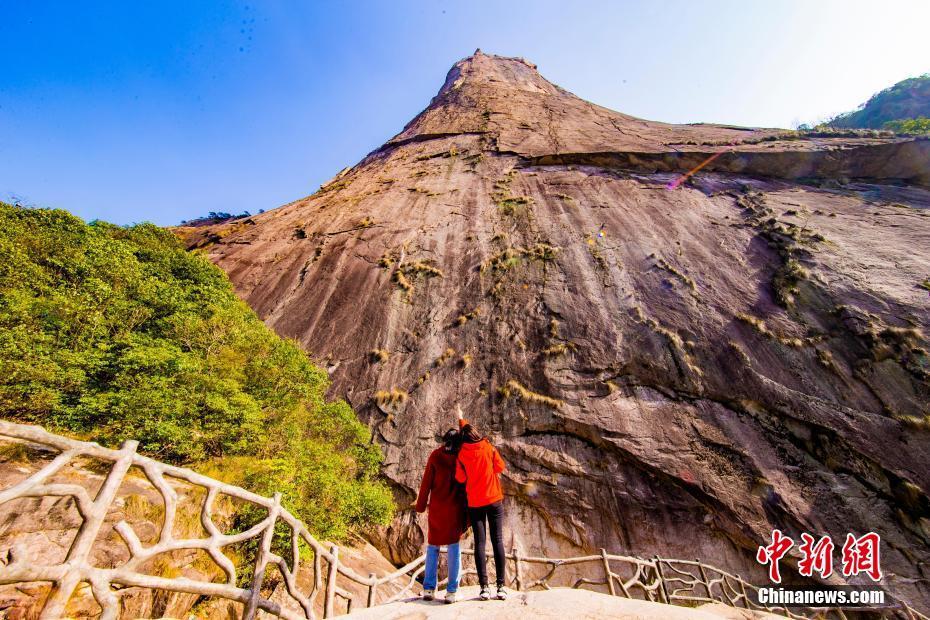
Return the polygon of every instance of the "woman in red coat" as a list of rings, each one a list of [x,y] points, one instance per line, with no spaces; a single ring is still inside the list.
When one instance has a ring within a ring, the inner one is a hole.
[[[428,540],[424,581],[424,600],[435,599],[438,576],[438,563],[440,546],[447,546],[448,580],[445,602],[454,603],[457,599],[457,590],[459,585],[461,560],[459,541],[466,528],[466,502],[464,486],[455,480],[457,456],[460,445],[460,433],[452,428],[443,435],[442,446],[434,450],[429,456],[415,507],[418,514],[428,510]]]

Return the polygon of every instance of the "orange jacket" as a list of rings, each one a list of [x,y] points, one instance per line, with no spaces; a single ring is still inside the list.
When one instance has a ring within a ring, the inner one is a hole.
[[[505,464],[498,452],[486,438],[476,443],[463,443],[459,452],[456,470],[456,480],[461,483],[465,483],[468,506],[472,508],[476,508],[495,503],[503,499],[503,494],[500,481],[499,474],[505,470]],[[464,427],[467,422],[461,419],[460,426]]]

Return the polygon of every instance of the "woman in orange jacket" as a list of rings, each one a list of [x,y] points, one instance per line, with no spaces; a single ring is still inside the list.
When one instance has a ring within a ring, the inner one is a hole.
[[[504,516],[502,491],[499,476],[505,469],[505,465],[497,450],[464,419],[461,410],[457,409],[462,440],[456,468],[456,481],[465,484],[469,517],[474,533],[474,544],[475,562],[481,588],[480,597],[484,601],[492,598],[488,586],[485,549],[487,533],[489,529],[493,551],[496,575],[497,598],[503,600],[508,597],[505,588],[505,567],[506,559],[502,534]]]

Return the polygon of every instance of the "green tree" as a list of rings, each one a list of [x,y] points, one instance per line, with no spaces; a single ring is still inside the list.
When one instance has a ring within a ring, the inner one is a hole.
[[[919,135],[922,134],[930,134],[930,118],[921,116],[917,118],[903,119],[885,122],[883,127],[898,133]]]
[[[172,233],[150,224],[120,227],[101,222],[86,223],[64,211],[26,208],[0,203],[0,416],[113,445],[128,437],[138,439],[142,451],[163,460],[212,472],[263,493],[281,490],[286,504],[319,536],[338,539],[359,528],[388,522],[393,510],[390,491],[378,477],[382,455],[348,404],[325,401],[328,378],[294,342],[278,337],[235,295],[225,274],[202,256],[185,251]]]
[[[827,122],[826,125],[837,128],[865,128],[878,129],[883,127],[888,121],[892,121],[930,116],[930,73],[921,76],[905,79],[874,95],[856,110],[839,115]]]

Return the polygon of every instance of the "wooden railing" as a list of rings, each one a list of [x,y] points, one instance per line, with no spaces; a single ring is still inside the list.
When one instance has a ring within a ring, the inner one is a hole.
[[[48,462],[13,485],[0,490],[0,505],[21,498],[63,497],[71,499],[81,519],[63,562],[43,563],[34,549],[14,542],[0,568],[0,585],[42,582],[51,585],[40,618],[52,619],[66,616],[66,606],[80,584],[88,584],[105,620],[118,618],[122,596],[138,587],[241,602],[241,618],[252,619],[259,610],[289,620],[327,618],[361,605],[368,607],[404,599],[414,594],[425,565],[424,555],[391,573],[362,575],[340,562],[339,546],[319,542],[298,519],[280,505],[280,494],[268,498],[180,467],[168,465],[138,454],[136,441],[126,441],[118,451],[48,433],[43,428],[0,421],[0,437],[46,452]],[[841,609],[792,610],[758,605],[750,594],[757,588],[740,577],[701,562],[660,558],[647,559],[606,553],[572,558],[524,557],[516,547],[507,557],[513,566],[509,585],[516,590],[549,589],[555,580],[575,588],[600,588],[613,595],[688,606],[711,602],[780,613],[792,618],[825,617],[846,618]],[[128,549],[129,559],[111,569],[93,565],[90,554],[129,470],[137,467],[161,497],[163,518],[156,542],[146,545],[124,519],[113,527]],[[150,574],[146,567],[157,556],[185,550],[203,551],[222,575],[220,582]],[[225,534],[215,522],[214,511],[222,495],[262,509],[263,518],[242,531]],[[175,527],[179,512],[179,485],[204,492],[198,518],[205,537],[177,537]],[[80,459],[93,459],[108,465],[106,477],[92,498],[86,486],[56,479],[66,466]],[[244,567],[233,562],[224,550],[250,541],[256,547],[254,561]],[[900,602],[896,610],[903,618],[930,620]],[[362,595],[349,593],[347,581],[361,587]],[[466,577],[475,571],[466,566]],[[279,575],[268,577],[276,569]]]

